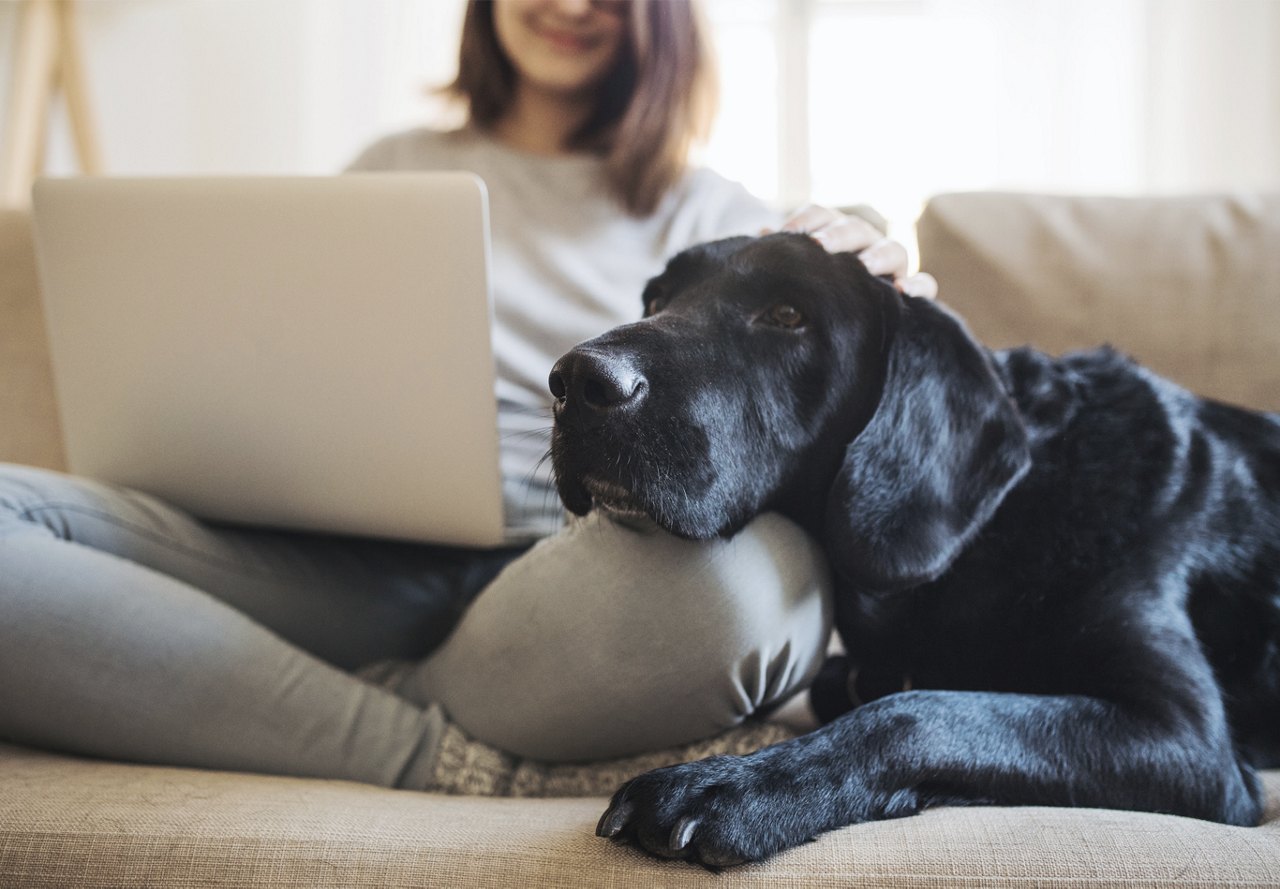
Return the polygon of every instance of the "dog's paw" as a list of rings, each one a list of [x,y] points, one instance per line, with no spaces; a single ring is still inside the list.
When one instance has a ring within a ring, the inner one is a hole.
[[[630,780],[619,789],[597,825],[597,836],[631,843],[655,855],[692,861],[714,869],[758,860],[811,837],[798,822],[795,809],[804,805],[797,798],[781,812],[777,793],[765,792],[767,786],[780,789],[767,773],[767,766],[749,757],[716,756],[709,759],[659,769]]]

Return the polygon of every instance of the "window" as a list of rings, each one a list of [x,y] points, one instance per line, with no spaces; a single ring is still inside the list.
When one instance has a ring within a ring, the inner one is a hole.
[[[1118,190],[1133,184],[1139,125],[1137,59],[1131,51],[1140,3],[1039,0],[770,0],[713,0],[708,7],[721,57],[723,99],[719,124],[704,161],[785,208],[810,200],[831,205],[869,203],[889,219],[896,236],[906,238],[925,198],[938,191],[1000,187]]]
[[[708,0],[707,7],[721,56],[722,106],[718,127],[701,160],[786,209],[809,200],[835,206],[867,202],[886,216],[896,237],[910,241],[912,224],[927,197],[943,191],[990,189],[1114,193],[1280,187],[1280,3],[1248,0]]]

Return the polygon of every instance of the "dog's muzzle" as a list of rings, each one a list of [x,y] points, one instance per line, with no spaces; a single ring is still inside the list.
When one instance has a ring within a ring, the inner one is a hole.
[[[624,412],[633,411],[642,403],[648,392],[648,382],[628,356],[605,353],[585,348],[575,348],[557,362],[549,377],[549,387],[555,400],[553,408],[557,421],[579,423],[589,428],[597,427]]]

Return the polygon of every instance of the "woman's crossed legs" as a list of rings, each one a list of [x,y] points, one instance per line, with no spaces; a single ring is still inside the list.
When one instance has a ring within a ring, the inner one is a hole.
[[[691,544],[649,527],[592,515],[528,551],[472,552],[401,543],[225,527],[202,523],[146,495],[33,468],[0,466],[0,738],[52,749],[134,761],[365,781],[386,786],[428,787],[446,717],[477,739],[523,756],[552,760],[609,759],[717,734],[804,686],[822,660],[830,625],[829,578],[817,547],[797,528],[777,516],[763,516],[731,540]],[[383,673],[390,691],[349,672]]]

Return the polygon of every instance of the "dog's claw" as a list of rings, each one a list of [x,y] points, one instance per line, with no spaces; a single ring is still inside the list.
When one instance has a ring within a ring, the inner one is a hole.
[[[724,853],[716,854],[704,852],[700,857],[700,863],[705,867],[713,871],[718,871],[723,868],[732,867],[745,863],[748,859],[740,855],[729,853]]]
[[[615,837],[621,832],[634,809],[634,804],[630,802],[620,802],[610,807],[602,816],[596,828],[596,835],[600,837],[611,838]]]
[[[668,843],[669,851],[676,852],[681,851],[688,846],[699,823],[699,819],[693,816],[684,816],[678,820],[672,830]]]

